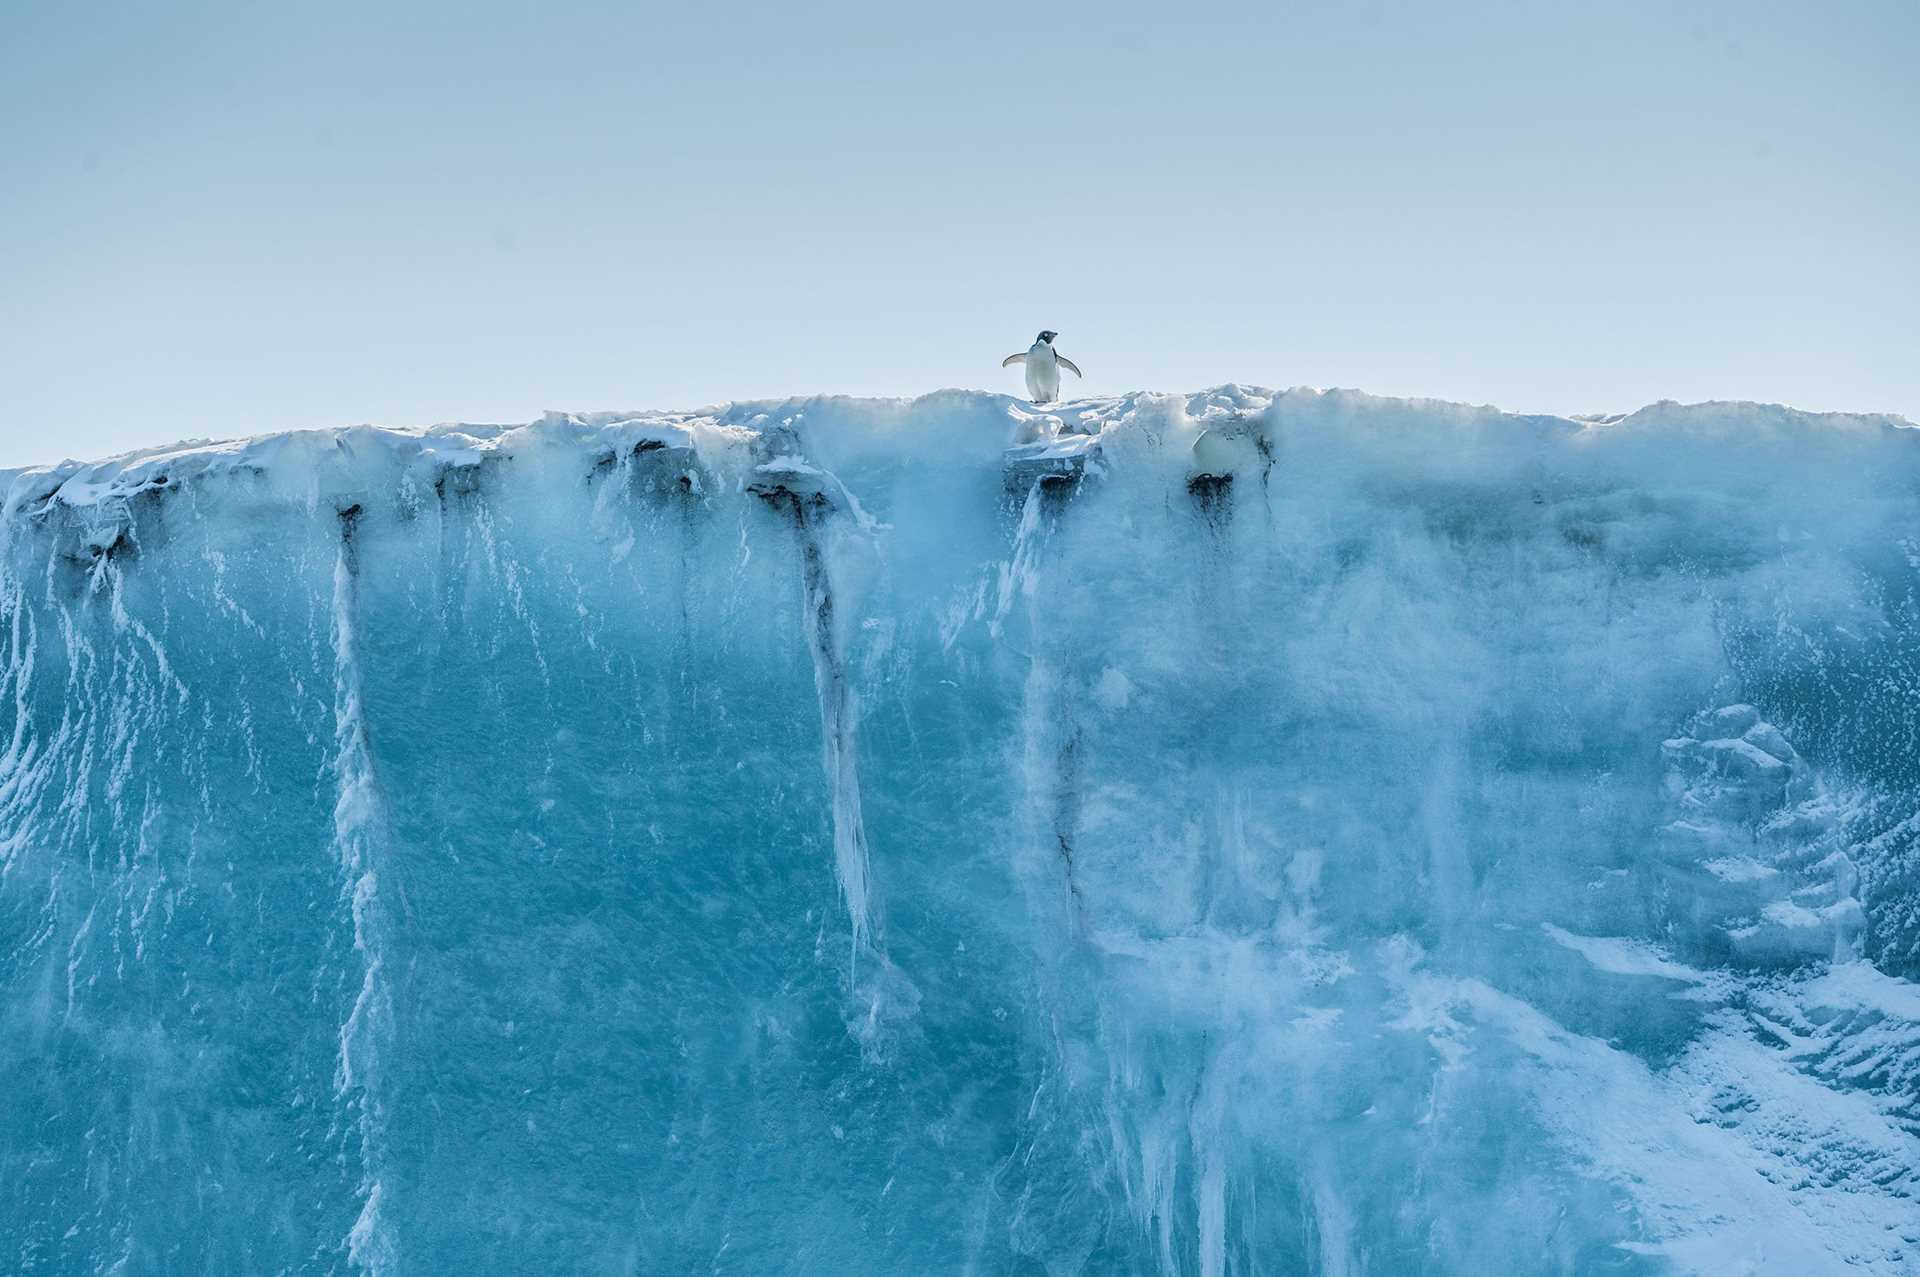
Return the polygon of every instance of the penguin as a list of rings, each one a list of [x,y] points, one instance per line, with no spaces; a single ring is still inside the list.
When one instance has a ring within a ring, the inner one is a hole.
[[[1058,333],[1049,330],[1040,332],[1032,346],[1026,352],[1009,355],[1002,363],[1002,368],[1017,364],[1025,364],[1026,385],[1030,400],[1036,404],[1051,403],[1059,398],[1060,368],[1064,367],[1078,377],[1083,377],[1081,371],[1073,362],[1057,352],[1052,344]]]

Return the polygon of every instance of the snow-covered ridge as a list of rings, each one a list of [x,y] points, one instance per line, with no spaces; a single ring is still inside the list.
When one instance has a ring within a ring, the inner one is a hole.
[[[1109,424],[1143,417],[1196,435],[1224,418],[1246,418],[1254,428],[1284,441],[1289,431],[1338,430],[1358,452],[1389,449],[1453,470],[1466,461],[1486,465],[1506,450],[1512,460],[1540,461],[1539,451],[1604,444],[1621,451],[1654,443],[1665,453],[1741,466],[1803,446],[1857,452],[1915,428],[1895,415],[1805,412],[1780,406],[1725,401],[1685,405],[1665,400],[1632,413],[1585,417],[1511,414],[1490,407],[1302,388],[1281,392],[1227,384],[1184,396],[1145,393],[1078,399],[1039,408],[999,393],[947,390],[912,399],[854,399],[830,396],[747,402],[694,411],[551,413],[524,424],[447,423],[428,427],[350,426],[274,433],[225,441],[189,440],[106,458],[0,470],[7,515],[53,503],[78,508],[227,475],[267,476],[287,495],[309,500],[356,492],[374,478],[430,484],[445,474],[496,461],[569,451],[594,459],[653,445],[695,449],[705,460],[735,455],[743,441],[777,423],[809,420],[847,439],[937,457],[986,445],[1014,447],[1027,457],[1078,453]]]

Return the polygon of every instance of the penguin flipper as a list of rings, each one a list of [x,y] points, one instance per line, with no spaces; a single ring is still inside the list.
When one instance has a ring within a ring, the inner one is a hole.
[[[1080,369],[1070,360],[1056,352],[1056,359],[1060,366],[1070,371],[1077,377],[1081,377],[1084,379]]]
[[[1024,364],[1027,357],[1025,352],[1021,352],[1010,355],[1003,360],[1001,367],[1005,368],[1017,364]]]

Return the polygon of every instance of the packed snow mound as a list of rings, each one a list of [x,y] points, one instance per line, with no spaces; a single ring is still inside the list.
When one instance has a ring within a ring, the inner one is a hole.
[[[1152,1273],[1911,1273],[1920,1251],[1920,433],[1900,419],[1714,403],[1574,419],[1337,391],[1224,388],[1046,404],[952,390],[913,400],[797,399],[682,412],[551,414],[531,424],[313,430],[0,473],[0,1090],[0,1256],[20,1271]]]

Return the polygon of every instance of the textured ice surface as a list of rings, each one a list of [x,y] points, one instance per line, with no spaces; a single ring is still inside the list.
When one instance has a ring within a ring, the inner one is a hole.
[[[313,431],[0,475],[0,698],[11,707],[0,784],[0,1267],[24,1272],[1143,1273],[1913,1273],[1920,1256],[1920,436],[1901,421],[1719,403],[1576,421],[1350,393],[1232,388],[1031,407],[988,394],[735,405],[708,413],[552,416],[528,425]]]

